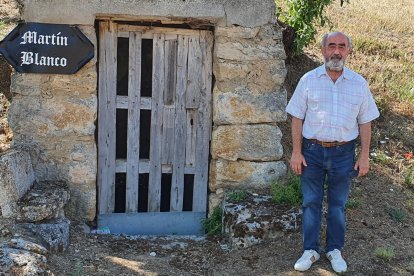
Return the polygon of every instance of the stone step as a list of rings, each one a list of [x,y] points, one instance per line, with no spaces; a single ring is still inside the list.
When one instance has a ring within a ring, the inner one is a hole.
[[[0,275],[54,275],[48,270],[47,258],[49,254],[48,250],[37,242],[31,237],[17,235],[17,238],[12,238],[2,243],[0,247]]]
[[[62,181],[43,181],[35,184],[17,203],[17,211],[16,220],[19,222],[39,222],[56,218],[64,217],[64,207],[70,199],[70,194],[69,189],[66,183]]]
[[[12,149],[0,154],[0,213],[1,213],[0,217],[7,218],[13,218],[16,213],[16,205],[19,200],[32,186],[35,181],[35,177],[32,166],[31,160],[29,154],[25,151],[18,149]]]
[[[70,221],[65,218],[58,218],[46,222],[38,223],[26,223],[18,224],[17,226],[28,230],[39,239],[43,246],[44,246],[51,252],[63,252],[67,250],[69,244],[70,226]]]
[[[231,249],[247,248],[252,245],[261,243],[267,239],[281,237],[285,233],[299,230],[299,220],[301,216],[301,209],[277,205],[272,202],[271,196],[261,195],[254,193],[246,192],[247,197],[240,202],[233,202],[227,197],[223,203],[223,232],[228,235]]]

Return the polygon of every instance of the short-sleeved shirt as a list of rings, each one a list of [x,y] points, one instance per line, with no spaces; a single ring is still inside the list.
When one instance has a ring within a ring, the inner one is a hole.
[[[342,74],[335,82],[328,76],[325,65],[323,65],[305,74],[300,80],[291,99],[286,108],[287,113],[299,119],[304,120],[302,134],[306,139],[316,139],[327,142],[338,141],[350,141],[358,137],[359,133],[359,124],[367,123],[375,119],[379,116],[379,112],[369,88],[367,81],[360,75],[345,67]]]

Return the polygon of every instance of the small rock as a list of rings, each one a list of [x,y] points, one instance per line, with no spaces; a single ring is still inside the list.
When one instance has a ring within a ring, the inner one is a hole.
[[[156,252],[152,252],[151,251],[150,256],[155,257],[157,255]]]

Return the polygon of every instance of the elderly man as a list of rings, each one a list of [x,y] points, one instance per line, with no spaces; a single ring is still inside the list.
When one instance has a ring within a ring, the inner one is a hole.
[[[305,272],[312,264],[320,258],[320,234],[325,177],[328,182],[327,195],[328,203],[326,244],[325,251],[327,257],[331,262],[334,271],[339,273],[347,271],[347,265],[341,254],[345,238],[345,205],[347,201],[352,177],[365,175],[369,168],[369,151],[371,136],[371,121],[378,117],[379,113],[367,83],[363,77],[344,66],[347,57],[351,51],[352,47],[351,39],[342,32],[333,32],[323,36],[321,51],[324,57],[325,63],[321,66],[305,74],[299,82],[286,110],[292,117],[292,137],[293,149],[290,164],[292,171],[301,176],[301,180],[303,199],[303,232],[304,252],[302,256],[295,264],[294,269]],[[361,148],[359,158],[355,161],[355,139],[360,135]]]

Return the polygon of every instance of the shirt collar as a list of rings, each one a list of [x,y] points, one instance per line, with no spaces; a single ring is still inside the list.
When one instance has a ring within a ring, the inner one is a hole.
[[[317,68],[316,72],[318,77],[322,77],[320,76],[324,75],[328,76],[326,69],[326,68],[325,64],[323,64]],[[343,72],[341,76],[342,77],[346,79],[351,79],[351,75],[350,70],[346,67],[345,66]]]

